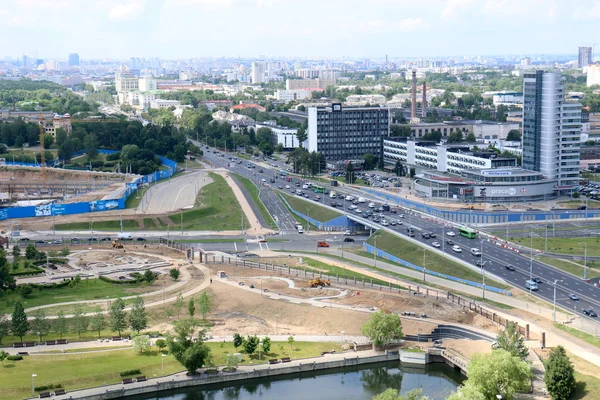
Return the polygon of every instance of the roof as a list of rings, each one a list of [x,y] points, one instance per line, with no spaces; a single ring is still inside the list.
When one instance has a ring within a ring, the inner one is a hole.
[[[252,109],[256,109],[260,111],[265,111],[265,108],[257,104],[239,104],[237,105],[232,107],[232,110]]]

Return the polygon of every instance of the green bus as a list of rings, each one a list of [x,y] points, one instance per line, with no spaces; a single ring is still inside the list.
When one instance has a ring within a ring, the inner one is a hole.
[[[457,230],[459,230],[460,235],[464,236],[468,238],[475,239],[476,237],[476,233],[473,229],[466,227],[461,227]]]
[[[315,194],[316,193],[325,193],[325,187],[323,186],[313,185],[312,188]]]

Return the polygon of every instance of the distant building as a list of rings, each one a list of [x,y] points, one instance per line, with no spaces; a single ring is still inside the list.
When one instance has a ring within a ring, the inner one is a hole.
[[[79,54],[77,53],[70,53],[68,57],[68,61],[70,66],[79,66],[80,64]]]
[[[600,85],[600,63],[594,63],[596,64],[592,64],[587,67],[587,82],[586,80],[587,87],[590,87],[596,85]]]
[[[494,106],[503,105],[523,105],[523,92],[504,92],[502,93],[497,93],[492,96]]]
[[[563,193],[569,193],[578,185],[579,179],[581,120],[581,103],[565,103],[565,79],[560,73],[538,70],[524,75],[523,143],[523,167],[530,170],[541,172],[545,178],[558,181],[557,190]]]
[[[389,135],[389,112],[388,108],[372,107],[344,107],[337,102],[328,107],[309,107],[308,112],[308,150],[321,152],[329,161],[360,159],[366,154],[372,154],[378,157],[382,158],[383,139]]]
[[[308,98],[311,98],[312,92],[316,90],[321,90],[317,88],[318,89],[308,89],[286,90],[277,90],[275,94],[275,98],[280,101],[284,101],[286,102],[293,101],[304,100]]]
[[[261,61],[257,61],[259,62],[252,62],[251,81],[251,83],[255,84],[265,82],[264,76],[266,71],[266,63]]]
[[[293,149],[300,147],[300,144],[297,137],[297,129],[287,127],[277,126],[275,121],[267,121],[262,123],[256,123],[255,128],[257,131],[260,128],[267,128],[271,129],[272,133],[271,142],[274,146],[281,144],[286,150]]]
[[[474,120],[463,120],[461,121],[447,121],[432,123],[400,124],[393,124],[401,126],[408,126],[411,131],[411,138],[419,139],[434,132],[440,132],[442,139],[446,138],[456,132],[462,132],[463,136],[473,133],[477,140],[489,140],[493,141],[500,140],[505,140],[510,130],[520,130],[519,123],[501,123],[492,121]]]
[[[138,86],[139,90],[143,92],[157,90],[157,81],[154,79],[150,77],[146,77],[144,78],[140,78],[138,84]]]
[[[139,77],[123,69],[115,72],[115,86],[117,92],[130,92],[134,91],[139,90]]]
[[[265,111],[265,107],[263,107],[257,104],[252,103],[248,104],[242,103],[244,104],[238,104],[232,107],[231,110],[232,112],[236,110],[251,109],[255,109],[259,111],[259,112],[263,112]]]
[[[323,90],[330,86],[336,86],[336,78],[317,78],[313,79],[286,79],[286,90],[309,89],[319,88],[319,89]]]
[[[179,100],[174,100],[158,99],[158,98],[150,102],[150,108],[160,109],[162,108],[179,107],[181,104]]]
[[[592,47],[579,47],[578,60],[578,68],[582,68],[586,67],[592,63]]]
[[[383,105],[386,103],[386,99],[384,95],[376,94],[367,94],[365,95],[351,95],[346,98],[346,103],[368,103],[372,105]]]

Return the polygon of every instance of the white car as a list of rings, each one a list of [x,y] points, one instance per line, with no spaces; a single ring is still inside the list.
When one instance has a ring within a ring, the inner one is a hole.
[[[384,220],[380,223],[384,226],[388,226],[389,224],[387,220]]]
[[[261,182],[265,183],[267,181],[265,180],[267,179],[263,178],[262,177]]]
[[[344,233],[345,236],[347,236],[351,235],[351,231],[348,229],[346,229]]]
[[[286,185],[285,188],[286,189],[290,189],[290,185]]]
[[[432,242],[432,246],[438,248],[442,247],[441,246],[439,242]]]
[[[462,251],[461,247],[457,246],[459,245],[454,245],[452,248],[452,249],[454,252],[461,253]]]
[[[375,203],[372,202],[368,204],[368,207],[371,208],[375,208]]]
[[[450,237],[454,237],[456,236],[454,232],[453,231],[449,231],[445,234]]]
[[[357,206],[353,204],[348,207],[350,210],[353,210],[357,208]]]
[[[358,208],[356,208],[355,212],[359,214],[362,213],[362,210]]]

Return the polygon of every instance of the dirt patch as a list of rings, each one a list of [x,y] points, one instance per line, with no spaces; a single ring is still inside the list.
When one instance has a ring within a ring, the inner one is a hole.
[[[490,354],[492,352],[492,348],[490,342],[483,340],[476,340],[454,339],[444,339],[444,346],[456,351],[463,356],[469,359],[476,353]]]

